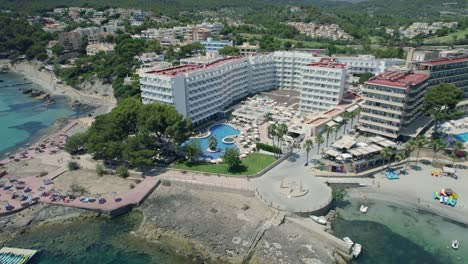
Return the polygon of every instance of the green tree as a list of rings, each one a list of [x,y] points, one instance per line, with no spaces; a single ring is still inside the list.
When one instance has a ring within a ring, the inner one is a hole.
[[[208,144],[209,148],[211,151],[215,151],[217,150],[218,142],[217,138],[213,136],[210,136],[208,140]]]
[[[408,158],[405,167],[404,171],[405,170],[406,172],[407,164],[408,166],[410,160],[409,157],[411,157],[411,153],[416,150],[416,140],[414,139],[412,139],[405,143],[405,148],[408,153]]]
[[[242,165],[242,160],[241,162],[240,157],[238,151],[234,148],[226,148],[223,157],[223,161],[227,164],[228,168],[229,171],[233,171],[237,169]]]
[[[456,142],[453,148],[453,154],[452,152],[451,156],[453,160],[453,164],[452,162],[453,166],[454,166],[456,158],[457,158],[458,153],[465,150],[465,147],[463,143],[458,141],[459,142]]]
[[[425,108],[426,112],[432,116],[436,122],[436,126],[434,130],[436,132],[439,124],[440,126],[441,121],[454,118],[456,116],[460,114],[456,109],[456,105],[462,100],[463,96],[463,91],[459,88],[452,84],[444,83],[437,86],[431,88],[426,92],[425,97]]]
[[[85,150],[88,137],[88,133],[78,133],[68,138],[64,146],[64,150],[69,153],[72,154],[82,150]]]
[[[390,159],[393,154],[393,150],[389,147],[387,147],[383,148],[380,152],[381,157],[382,155],[383,162],[382,171],[383,171],[385,166],[385,162],[390,160]]]
[[[317,143],[318,147],[317,155],[318,154],[320,153],[320,148],[321,144],[325,143],[324,142],[324,139],[322,134],[318,134],[316,137],[315,142]]]
[[[418,164],[420,152],[423,147],[429,143],[427,139],[423,136],[418,136],[415,140],[415,144],[417,151],[416,164]]]
[[[370,78],[374,77],[374,74],[369,72],[366,72],[359,75],[359,84],[363,84],[369,80]]]
[[[122,178],[126,178],[129,177],[129,171],[127,166],[123,165],[122,165],[118,167],[117,166],[116,172],[118,176]]]
[[[64,46],[58,43],[54,45],[54,47],[53,45],[51,49],[54,54],[58,56],[62,54],[64,51]]]
[[[191,140],[185,147],[185,152],[188,159],[188,160],[192,161],[198,158],[199,156],[202,152],[201,146],[199,141],[195,140]]]
[[[311,139],[307,139],[304,144],[304,145],[306,152],[306,164],[308,164],[309,160],[309,152],[312,150],[313,146],[313,140]]]
[[[230,46],[226,46],[219,50],[219,54],[226,56],[235,56],[240,55],[239,49],[238,49],[235,47]]]
[[[395,157],[395,159],[399,162],[400,162],[406,159],[406,154],[403,152],[398,152]],[[405,169],[406,171],[406,168]]]
[[[329,138],[330,134],[334,132],[335,130],[333,126],[327,126],[326,130],[325,128],[326,138],[326,146],[328,146],[329,140]]]
[[[79,196],[83,195],[88,193],[88,190],[83,186],[75,182],[70,185],[70,187],[69,192],[74,195]]]
[[[445,145],[443,141],[441,139],[438,138],[431,140],[429,143],[433,151],[433,155],[432,164],[435,162],[437,153],[442,150],[445,149]]]

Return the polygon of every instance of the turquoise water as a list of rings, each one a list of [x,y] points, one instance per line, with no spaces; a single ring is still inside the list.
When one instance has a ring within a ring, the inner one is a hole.
[[[145,264],[153,263],[162,264],[172,264],[193,263],[191,260],[177,255],[168,247],[163,244],[157,244],[146,242],[130,233],[138,227],[142,220],[142,214],[134,212],[114,219],[108,219],[96,218],[63,223],[55,223],[51,225],[42,226],[17,236],[14,240],[7,242],[5,246],[33,249],[39,250],[39,254],[34,257],[32,264],[55,264],[59,263],[76,264],[87,264],[91,263],[102,264],[114,263]]]
[[[207,137],[203,138],[198,138],[190,139],[189,141],[195,140],[200,142],[201,147],[203,152],[199,157],[205,158],[216,159],[221,158],[224,153],[225,148],[237,148],[236,144],[226,144],[222,142],[222,139],[228,136],[240,135],[240,130],[238,130],[229,125],[220,124],[211,127],[210,129],[211,135]],[[208,148],[209,137],[213,136],[217,139],[218,143],[218,147],[219,151],[217,152],[210,152],[206,151]]]
[[[334,224],[334,232],[339,238],[348,236],[356,243],[363,244],[363,251],[360,257],[351,263],[366,264],[377,263],[381,264],[420,263],[429,263],[433,264],[442,263],[446,264],[453,263],[468,263],[468,226],[447,220],[439,216],[420,211],[402,208],[393,203],[368,199],[369,209],[367,213],[363,214],[359,212],[360,201],[353,199],[348,203],[343,203],[338,207],[339,216]],[[460,247],[457,251],[451,248],[451,239],[459,239]]]
[[[459,140],[460,141],[464,142],[468,142],[468,132],[466,132],[464,133],[455,135],[455,138]]]
[[[33,99],[28,95],[23,94],[19,89],[39,88],[34,84],[29,84],[11,87],[3,87],[6,85],[27,82],[22,75],[11,73],[0,74],[0,79],[4,81],[0,83],[0,139],[0,154],[12,151],[16,148],[20,147],[34,138],[42,134],[58,120],[72,116],[76,113],[67,105],[64,99],[54,98],[56,103],[51,105],[45,106],[42,101]]]

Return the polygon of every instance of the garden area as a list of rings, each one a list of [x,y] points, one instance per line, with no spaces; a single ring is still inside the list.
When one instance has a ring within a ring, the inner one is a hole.
[[[183,170],[204,172],[216,174],[224,174],[236,176],[249,176],[254,175],[258,173],[270,165],[276,160],[273,156],[264,154],[256,153],[252,153],[242,160],[241,166],[238,166],[238,168],[229,170],[227,163],[216,164],[212,164],[202,163],[187,161],[176,164],[174,168]]]

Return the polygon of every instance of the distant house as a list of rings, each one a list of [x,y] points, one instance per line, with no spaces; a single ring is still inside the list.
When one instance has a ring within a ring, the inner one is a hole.
[[[233,42],[228,40],[214,40],[211,38],[209,38],[205,41],[198,41],[203,45],[204,45],[206,51],[216,51],[221,49],[227,46],[233,46]]]

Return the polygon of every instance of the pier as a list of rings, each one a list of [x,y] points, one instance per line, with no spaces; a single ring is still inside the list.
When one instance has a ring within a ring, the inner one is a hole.
[[[34,256],[38,251],[36,250],[25,249],[15,248],[3,247],[0,251],[0,262],[1,264],[5,263],[12,264],[25,264],[29,262]]]

